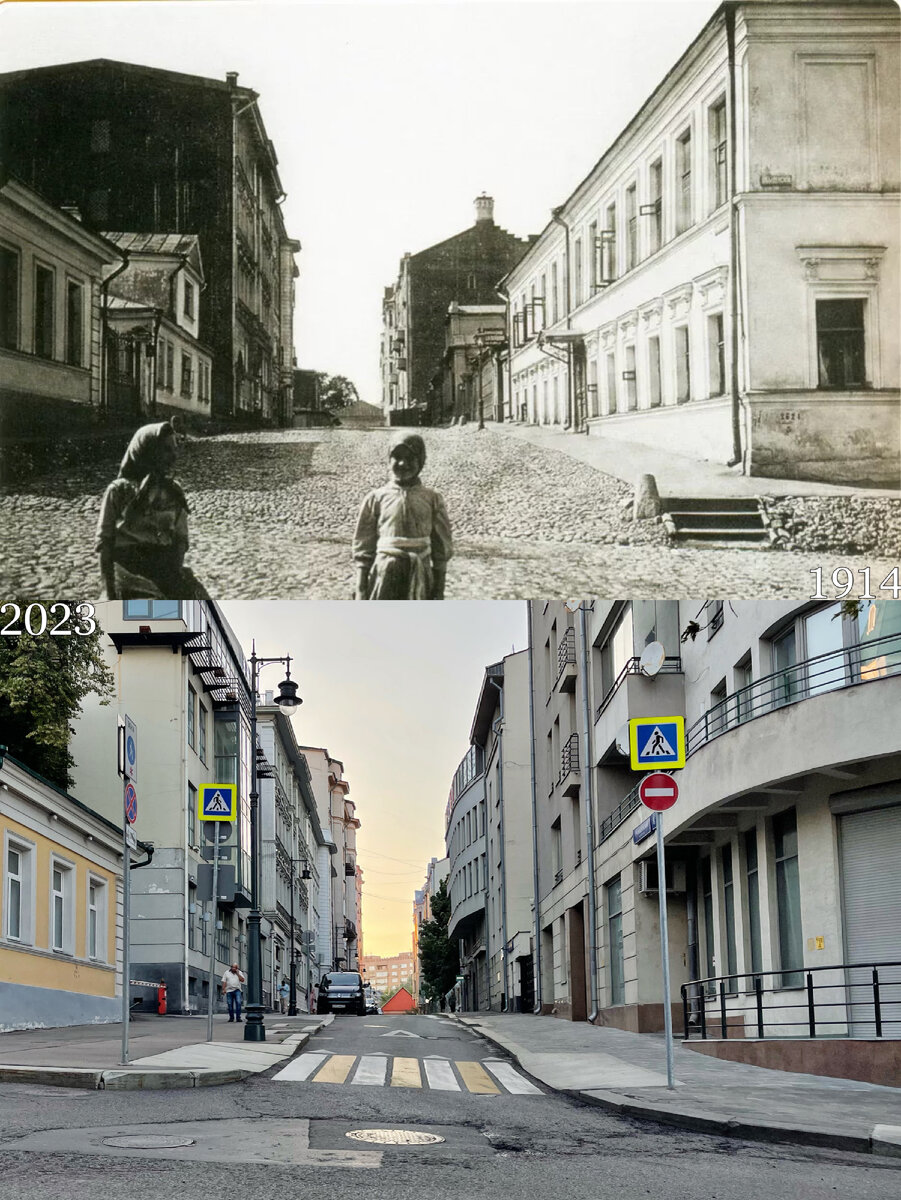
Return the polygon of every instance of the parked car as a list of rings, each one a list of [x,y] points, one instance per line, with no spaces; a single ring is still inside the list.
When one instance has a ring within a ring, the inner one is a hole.
[[[361,973],[355,972],[332,972],[323,976],[320,984],[317,1005],[317,1014],[324,1014],[338,1012],[353,1012],[361,1016],[366,1015],[366,1003]]]

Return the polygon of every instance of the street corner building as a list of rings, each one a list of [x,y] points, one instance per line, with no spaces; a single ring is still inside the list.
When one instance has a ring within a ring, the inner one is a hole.
[[[0,827],[3,887],[0,893],[0,1031],[121,1021],[122,1006],[122,835],[120,814],[119,826],[0,750]]]
[[[474,713],[470,748],[454,776],[445,818],[450,870],[450,936],[461,944],[456,1007],[469,1010],[532,1011],[638,1032],[661,1031],[665,1022],[658,905],[662,886],[667,896],[672,1026],[693,1050],[771,1067],[887,1082],[896,1081],[901,1030],[901,893],[897,884],[901,847],[901,600],[844,602],[631,600],[585,603],[530,602],[530,653],[515,654],[487,668]],[[664,813],[644,809],[629,758],[628,721],[677,715],[685,719],[687,758],[675,775],[679,800]],[[654,837],[659,821],[666,846],[665,878],[659,879]]]
[[[211,418],[240,424],[291,425],[293,410],[295,256],[301,244],[287,235],[279,202],[284,198],[276,153],[261,117],[258,93],[239,84],[236,72],[218,80],[127,63],[98,59],[0,74],[0,123],[3,129],[3,196],[0,208],[0,349],[7,381],[2,392],[3,430],[58,437],[54,421],[64,429],[80,421],[132,422],[148,413],[180,411],[188,424],[209,425]],[[102,241],[91,235],[120,230]]]
[[[752,475],[896,487],[901,469],[899,406],[899,12],[895,3],[771,3],[723,4],[576,189],[553,212],[552,220],[507,275],[510,417],[735,465]]]

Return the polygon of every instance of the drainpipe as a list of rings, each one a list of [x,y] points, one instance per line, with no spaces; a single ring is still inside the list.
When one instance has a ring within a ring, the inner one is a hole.
[[[504,712],[504,689],[494,679],[488,679],[499,695],[500,716],[494,727],[497,736],[498,774],[498,796],[500,816],[501,884],[502,961],[504,988],[504,1011],[510,1011],[507,908],[506,865],[506,835],[503,782],[503,734]]]
[[[742,462],[741,419],[741,403],[739,373],[739,281],[738,209],[736,202],[736,179],[737,157],[736,135],[737,127],[736,100],[735,21],[735,6],[731,3],[725,3],[724,11],[727,44],[729,91],[729,195],[730,217],[730,388],[733,453],[727,465],[731,467]]]
[[[584,769],[586,810],[587,862],[588,883],[589,955],[591,1011],[588,1017],[589,1022],[595,1022],[599,1015],[597,977],[597,934],[596,885],[594,865],[594,838],[591,733],[589,689],[589,664],[587,632],[586,609],[584,603],[579,607],[582,663],[581,662],[583,714],[583,729],[585,764]]]
[[[571,289],[570,285],[571,273],[571,234],[570,227],[562,217],[563,206],[559,206],[551,210],[551,215],[554,222],[562,226],[565,232],[565,252],[564,285],[566,327],[568,331],[572,329],[571,312]],[[567,342],[567,404],[570,430],[575,430],[576,424],[573,361],[573,349],[571,344]]]
[[[538,838],[534,722],[533,678],[533,645],[531,603],[527,600],[528,651],[529,714],[530,730],[530,771],[533,879],[534,917],[534,1013],[540,1013],[542,1009],[541,994],[541,939],[538,868]]]

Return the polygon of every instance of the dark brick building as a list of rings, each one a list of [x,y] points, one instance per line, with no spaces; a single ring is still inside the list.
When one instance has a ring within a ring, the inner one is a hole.
[[[476,220],[472,227],[416,254],[405,254],[401,260],[396,284],[386,289],[383,300],[383,329],[381,353],[383,404],[387,422],[401,424],[441,417],[441,405],[432,394],[432,381],[441,367],[445,351],[446,318],[450,304],[477,305],[498,304],[497,284],[529,248],[530,239],[517,237],[495,224],[492,199],[484,194],[475,200]]]
[[[278,202],[283,196],[274,148],[266,133],[254,90],[238,86],[236,73],[222,81],[115,61],[95,60],[0,74],[0,164],[56,205],[75,206],[88,229],[198,234],[207,283],[200,297],[200,322],[213,354],[212,415],[268,423],[290,422],[293,399],[293,320],[296,241],[288,239]]]

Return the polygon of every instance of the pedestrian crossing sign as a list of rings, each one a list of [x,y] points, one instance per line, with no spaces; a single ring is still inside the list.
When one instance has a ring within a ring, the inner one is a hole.
[[[198,803],[197,816],[202,821],[235,821],[237,817],[237,784],[224,784],[208,783],[200,785],[198,792]]]
[[[630,758],[632,770],[659,770],[663,768],[682,768],[685,764],[684,716],[668,716],[666,717],[634,718],[629,721]]]

